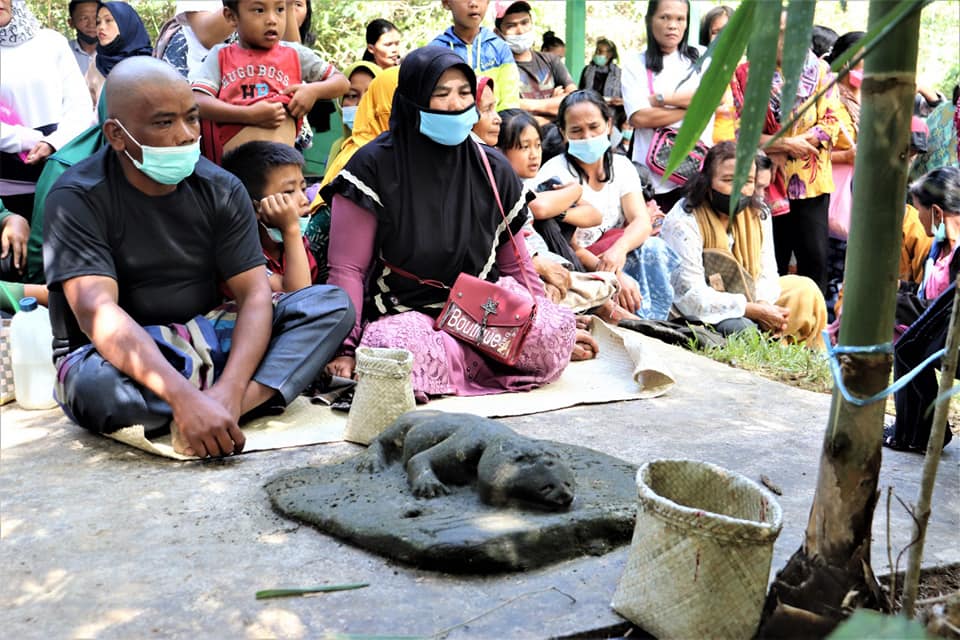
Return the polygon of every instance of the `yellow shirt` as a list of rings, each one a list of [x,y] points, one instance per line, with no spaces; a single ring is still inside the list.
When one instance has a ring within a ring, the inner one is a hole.
[[[784,136],[801,136],[813,131],[819,143],[817,154],[801,158],[788,157],[780,166],[783,175],[786,194],[789,199],[803,199],[816,197],[834,191],[830,153],[837,141],[839,133],[838,112],[843,109],[836,86],[828,90],[785,132]],[[831,77],[828,65],[809,53],[801,75],[798,97],[807,96],[804,101],[794,106],[791,116],[807,105],[815,96],[829,84]],[[734,109],[718,109],[714,126],[729,135],[739,131],[743,91],[736,74],[731,83]],[[778,68],[773,79],[771,106],[779,102],[783,81],[781,72]],[[764,132],[768,134],[773,133],[765,127]]]

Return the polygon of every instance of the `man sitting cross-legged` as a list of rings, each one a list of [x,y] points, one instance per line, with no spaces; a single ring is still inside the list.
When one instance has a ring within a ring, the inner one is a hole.
[[[174,428],[174,448],[187,455],[216,456],[241,452],[245,439],[238,426],[240,417],[261,405],[287,405],[316,377],[353,326],[355,313],[345,293],[332,286],[312,286],[281,297],[274,308],[250,198],[238,179],[199,156],[198,106],[188,84],[170,65],[150,57],[133,57],[116,65],[106,83],[108,115],[103,131],[109,145],[65,172],[48,195],[45,211],[44,248],[58,378],[56,396],[69,418],[94,432],[110,432],[131,424],[143,424],[150,436]],[[236,298],[235,314],[211,313],[222,301],[218,291],[224,281]]]

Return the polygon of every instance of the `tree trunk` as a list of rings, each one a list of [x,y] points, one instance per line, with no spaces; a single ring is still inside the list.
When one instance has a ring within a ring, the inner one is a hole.
[[[886,607],[870,567],[870,540],[881,459],[883,401],[860,407],[846,401],[835,388],[822,452],[816,490],[803,544],[778,574],[767,597],[760,637],[805,637],[826,635],[854,606]],[[920,17],[917,9],[886,36],[865,59],[865,75],[861,90],[862,108],[855,167],[852,222],[847,256],[840,346],[886,345],[891,342],[902,231]],[[857,397],[869,397],[886,387],[893,356],[888,352],[838,355],[844,384]],[[894,0],[871,0],[869,18],[871,28],[899,3]]]

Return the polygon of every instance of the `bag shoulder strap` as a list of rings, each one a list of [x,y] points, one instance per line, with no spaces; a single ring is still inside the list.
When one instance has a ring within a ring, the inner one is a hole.
[[[529,284],[525,270],[520,258],[519,248],[506,216],[499,193],[487,155],[483,148],[478,142],[474,141],[474,143],[480,156],[493,192],[494,198],[505,224],[505,228],[511,240],[517,260],[522,281],[532,299],[536,298]]]
[[[532,299],[536,298],[528,282],[526,273],[520,261],[520,252],[514,235],[509,225],[509,221],[506,216],[489,161],[485,152],[480,144],[474,141],[483,164],[499,211],[504,221],[506,230],[510,238],[520,269],[520,274],[524,285]],[[451,287],[439,281],[430,279],[423,279],[416,275],[392,264],[383,259],[381,254],[381,261],[392,271],[400,276],[417,282],[422,285],[449,290]]]

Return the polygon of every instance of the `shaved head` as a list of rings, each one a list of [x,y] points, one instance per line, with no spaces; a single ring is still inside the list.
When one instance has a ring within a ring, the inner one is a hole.
[[[105,87],[108,112],[108,117],[122,119],[134,112],[144,110],[146,94],[152,89],[161,87],[172,93],[182,91],[189,95],[191,91],[188,82],[169,64],[161,60],[147,56],[134,56],[121,61],[111,71],[106,80]]]

